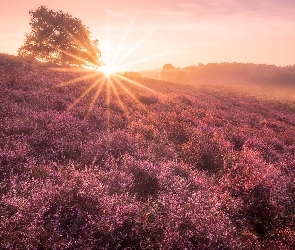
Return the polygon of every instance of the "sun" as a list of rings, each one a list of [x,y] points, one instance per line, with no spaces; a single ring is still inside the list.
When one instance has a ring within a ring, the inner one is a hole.
[[[99,70],[104,73],[106,77],[108,77],[113,74],[115,73],[115,71],[113,67],[105,65],[104,65],[100,67]]]
[[[116,103],[120,106],[127,119],[132,111],[123,101],[126,97],[138,105],[144,110],[147,110],[144,104],[137,98],[138,88],[144,90],[158,96],[164,97],[165,96],[140,82],[142,81],[137,82],[137,78],[133,79],[132,75],[125,74],[126,70],[131,66],[156,58],[167,53],[165,53],[138,59],[139,60],[127,61],[128,57],[154,32],[158,26],[153,29],[129,50],[122,54],[122,49],[136,16],[135,14],[121,42],[112,56],[111,49],[110,37],[108,37],[108,50],[106,50],[106,55],[103,61],[99,61],[103,64],[94,64],[91,62],[77,56],[64,52],[68,55],[73,57],[83,62],[83,69],[75,68],[71,69],[67,68],[51,68],[54,70],[64,72],[79,72],[83,73],[82,75],[64,82],[60,83],[56,86],[61,87],[71,85],[83,81],[93,81],[93,83],[88,86],[68,107],[64,112],[68,112],[90,93],[94,94],[84,118],[87,119],[93,110],[99,100],[100,95],[105,95],[105,98],[107,110],[107,126],[110,127],[111,104],[114,98]],[[123,100],[121,95],[125,95]]]

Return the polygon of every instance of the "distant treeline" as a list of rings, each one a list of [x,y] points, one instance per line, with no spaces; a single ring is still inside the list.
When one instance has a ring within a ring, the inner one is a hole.
[[[246,63],[248,64],[240,63],[210,63],[206,65],[200,64],[196,66],[191,66],[181,69],[170,64],[165,64],[160,72],[159,71],[150,73],[150,77],[154,78],[155,75],[159,79],[173,82],[194,84],[192,83],[228,82],[237,81],[241,82],[264,83],[278,83],[282,84],[295,85],[295,65],[291,66],[281,67],[273,65],[258,64]]]

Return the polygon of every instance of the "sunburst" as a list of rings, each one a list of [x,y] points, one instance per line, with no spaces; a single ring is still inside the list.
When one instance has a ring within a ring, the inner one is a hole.
[[[61,87],[78,83],[86,80],[94,82],[66,109],[66,112],[70,112],[78,103],[92,92],[95,91],[84,119],[88,118],[97,103],[99,96],[104,92],[106,96],[107,118],[109,127],[110,115],[110,105],[112,97],[116,98],[117,101],[127,118],[129,117],[129,112],[120,96],[118,88],[142,109],[147,110],[145,106],[138,99],[130,87],[132,84],[133,88],[140,89],[150,92],[151,94],[163,97],[164,95],[152,89],[133,79],[127,77],[123,74],[117,73],[122,69],[127,66],[135,65],[141,62],[147,61],[168,53],[166,52],[153,56],[150,56],[146,58],[142,58],[124,63],[129,56],[131,54],[160,26],[158,25],[149,32],[128,51],[120,56],[122,48],[138,13],[137,11],[119,45],[112,59],[110,55],[110,51],[107,51],[106,62],[100,67],[94,64],[86,62],[83,58],[78,58],[74,55],[67,54],[76,58],[82,61],[88,65],[80,69],[74,68],[70,69],[56,68],[52,70],[78,72],[87,72],[83,75],[65,82],[61,82],[58,86]],[[108,31],[108,36],[110,36],[110,31]]]
[[[103,72],[106,77],[110,77],[110,75],[114,74],[116,71],[114,67],[106,65],[104,65],[100,67],[99,70],[99,71]]]

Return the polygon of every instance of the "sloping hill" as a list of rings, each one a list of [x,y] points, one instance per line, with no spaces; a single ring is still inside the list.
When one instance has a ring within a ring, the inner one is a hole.
[[[189,86],[133,76],[132,81],[123,80],[114,82],[101,78],[101,74],[72,68],[66,70],[38,62],[25,60],[5,55],[0,55],[0,182],[0,249],[58,249],[153,249],[275,249],[292,249],[295,245],[295,224],[294,217],[295,195],[294,169],[295,165],[295,103],[259,98],[239,92],[234,88],[222,86]]]

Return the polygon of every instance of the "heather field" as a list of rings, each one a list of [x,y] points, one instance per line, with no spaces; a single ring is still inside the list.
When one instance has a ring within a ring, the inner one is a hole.
[[[133,81],[124,79],[113,81],[101,78],[104,85],[97,81],[93,73],[72,68],[70,72],[52,65],[0,54],[0,249],[229,249],[295,249],[295,102],[276,98],[269,93],[254,92],[258,89],[240,85],[184,84],[143,78],[135,73],[124,74]]]

